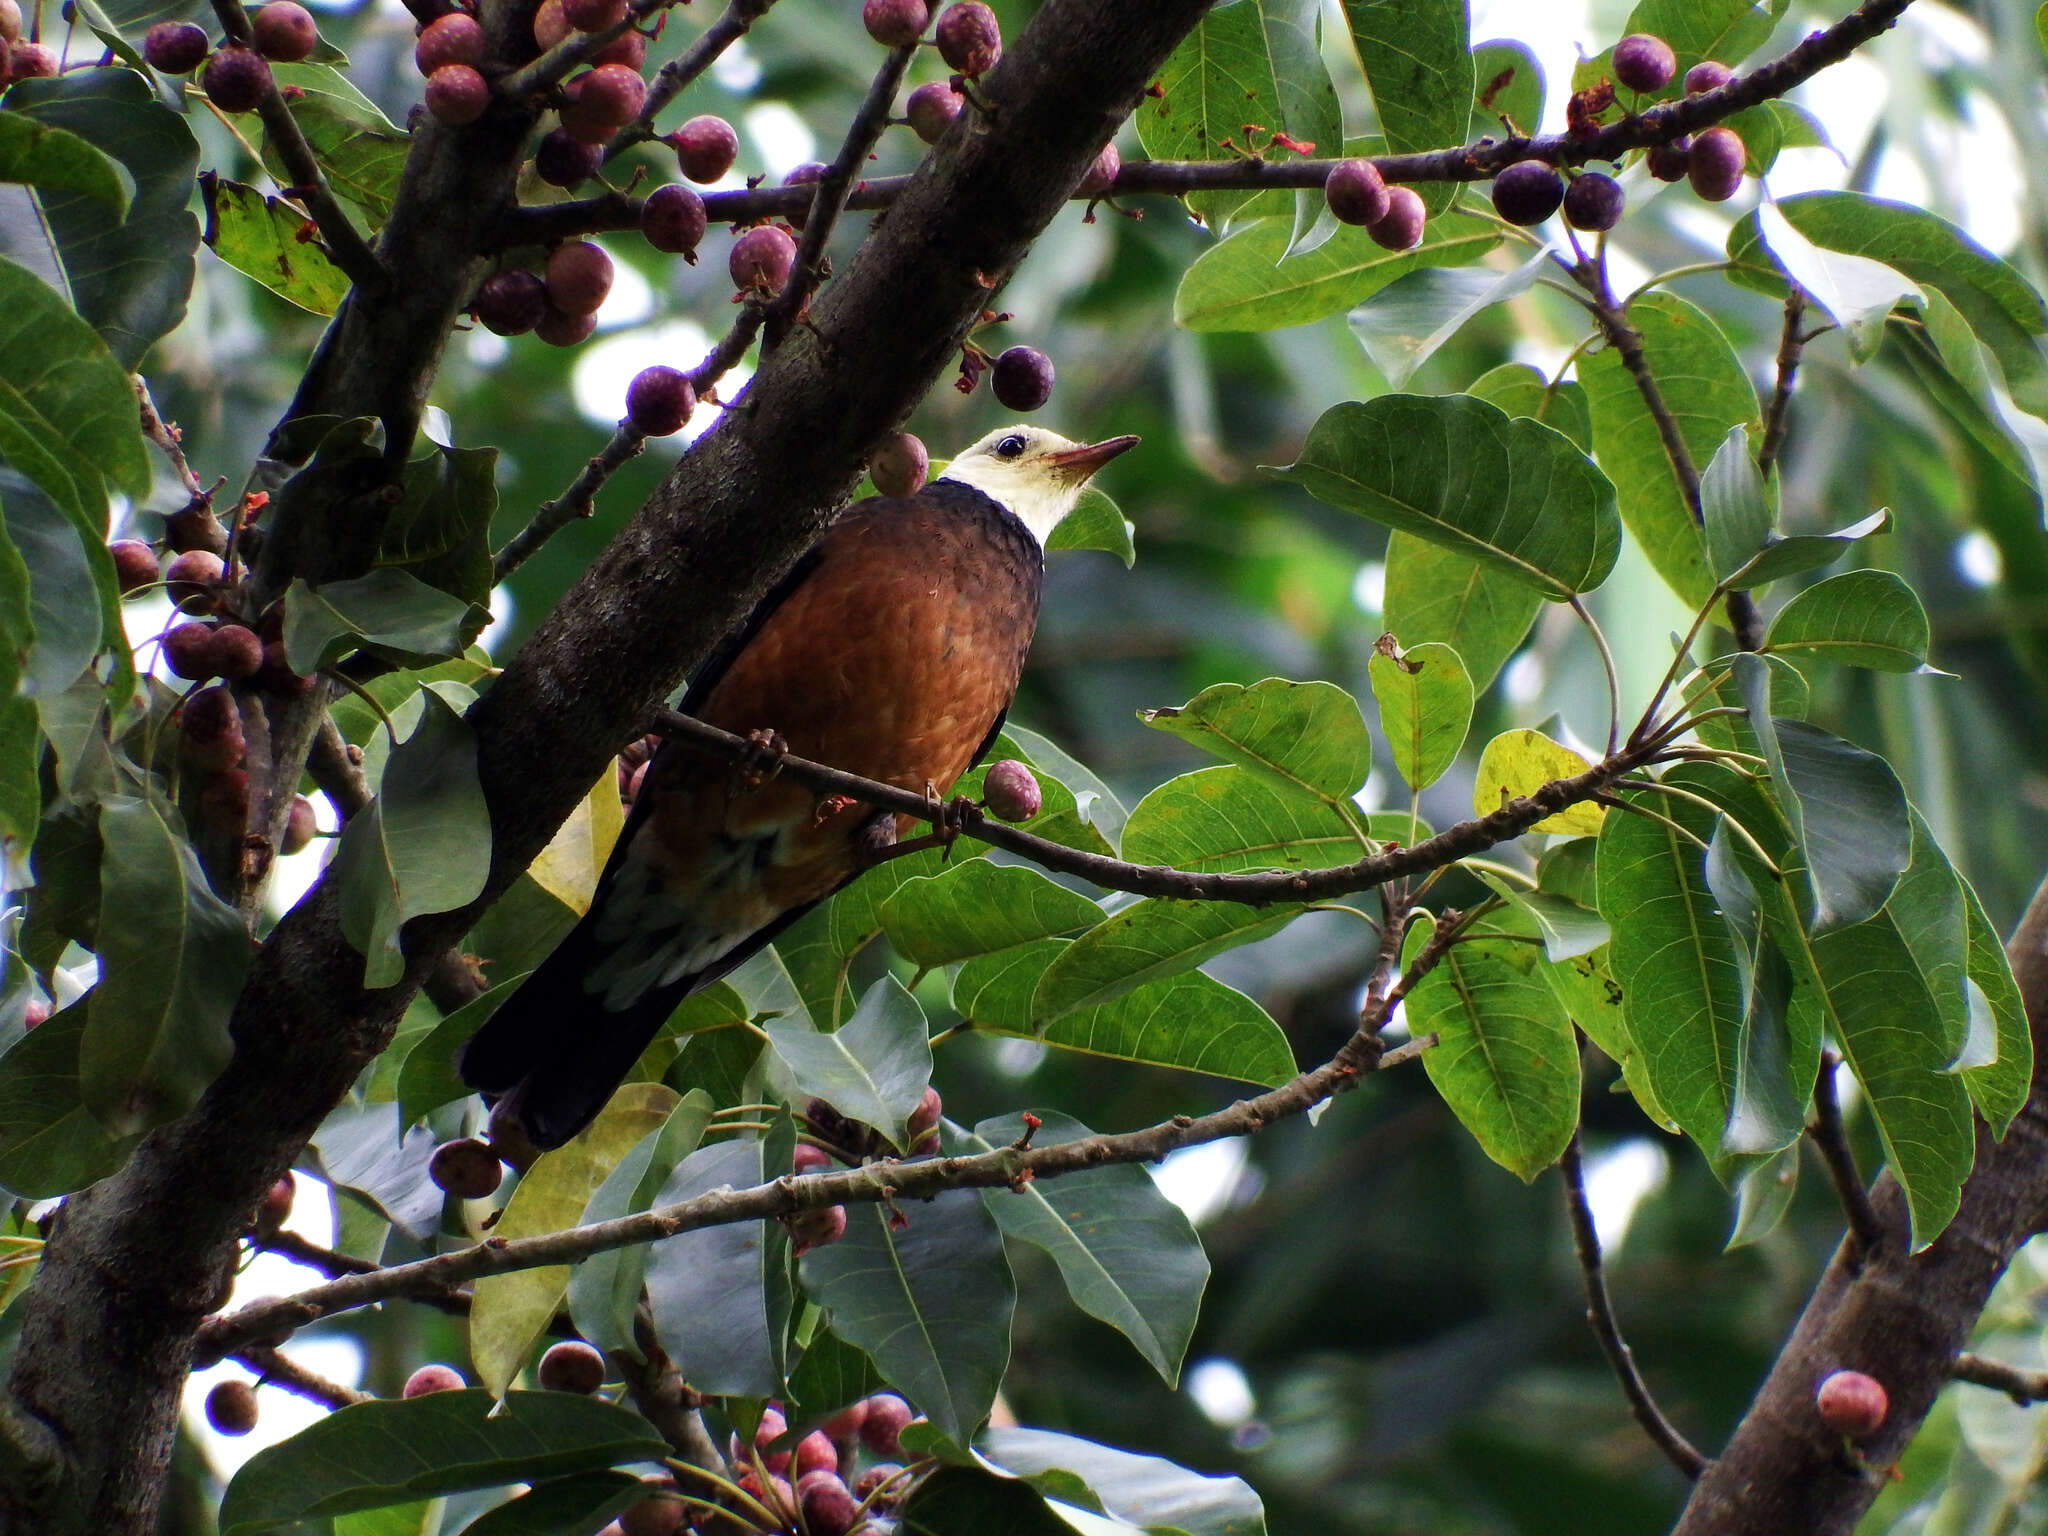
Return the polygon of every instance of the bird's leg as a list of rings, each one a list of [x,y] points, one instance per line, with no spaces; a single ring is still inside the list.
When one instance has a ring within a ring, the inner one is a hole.
[[[748,733],[746,747],[735,759],[733,778],[729,788],[729,797],[757,789],[778,774],[789,749],[787,741],[779,732],[771,729],[757,729]]]
[[[966,813],[976,808],[973,801],[964,796],[955,796],[950,802],[944,799],[928,780],[925,791],[933,831],[916,837],[899,841],[894,838],[895,818],[892,812],[880,812],[863,827],[856,840],[856,856],[863,869],[930,848],[942,848],[949,857],[951,847],[966,825]]]

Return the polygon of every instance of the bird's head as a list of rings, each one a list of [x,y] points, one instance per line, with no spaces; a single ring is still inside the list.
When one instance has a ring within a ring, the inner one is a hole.
[[[1012,424],[993,431],[955,457],[940,477],[971,485],[1016,514],[1042,547],[1052,531],[1072,508],[1091,476],[1105,463],[1138,444],[1136,436],[1120,436],[1092,444],[1077,443],[1044,428]]]

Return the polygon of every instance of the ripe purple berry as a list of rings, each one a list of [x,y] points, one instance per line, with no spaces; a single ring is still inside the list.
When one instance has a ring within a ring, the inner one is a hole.
[[[488,106],[490,97],[489,87],[481,73],[469,64],[449,63],[436,68],[428,78],[425,90],[425,104],[436,120],[449,126],[463,126],[479,119]]]
[[[997,358],[992,370],[992,388],[997,400],[1008,409],[1024,412],[1034,411],[1045,405],[1054,387],[1054,369],[1050,359],[1042,352],[1027,346],[1017,346],[1008,349]]]
[[[863,25],[874,40],[888,47],[903,47],[918,43],[929,21],[930,13],[926,0],[865,0],[862,13]]]
[[[506,269],[487,279],[478,291],[472,310],[479,322],[499,336],[513,336],[532,330],[544,315],[547,305],[547,291],[539,276],[521,269]]]
[[[760,226],[746,231],[735,242],[729,257],[729,272],[736,287],[744,291],[753,290],[779,292],[789,277],[795,258],[795,243],[788,233],[776,226]]]
[[[1121,168],[1120,153],[1114,143],[1107,143],[1103,148],[1083,176],[1076,189],[1076,195],[1088,198],[1099,198],[1109,193]]]
[[[606,64],[568,81],[563,90],[568,99],[559,112],[562,127],[577,138],[593,144],[602,144],[639,114],[645,99],[645,82],[635,70],[619,64]]]
[[[868,1411],[860,1430],[860,1438],[864,1446],[876,1456],[891,1460],[901,1458],[900,1433],[915,1417],[905,1399],[893,1394],[877,1394],[867,1399]]]
[[[638,73],[644,66],[647,48],[647,36],[635,28],[629,28],[593,55],[590,61],[594,66],[618,63]]]
[[[565,14],[562,0],[543,0],[535,13],[533,28],[536,43],[544,51],[552,48],[567,38],[573,30]]]
[[[1367,233],[1376,244],[1393,251],[1411,250],[1421,242],[1425,224],[1426,210],[1420,196],[1409,187],[1396,185],[1388,188],[1389,205],[1387,213],[1380,219],[1367,226]]]
[[[825,175],[827,167],[819,162],[807,162],[794,168],[783,179],[783,186],[815,186]],[[808,196],[800,207],[789,210],[786,215],[789,223],[800,230],[806,226],[811,200]]]
[[[460,1138],[443,1143],[436,1147],[429,1160],[429,1176],[432,1182],[446,1193],[461,1199],[483,1199],[495,1192],[502,1180],[503,1168],[498,1156],[487,1143],[475,1138]]]
[[[288,1170],[266,1192],[257,1210],[254,1226],[261,1233],[275,1233],[290,1216],[296,1190],[296,1180]]]
[[[1390,204],[1390,191],[1375,165],[1364,159],[1346,159],[1334,166],[1326,179],[1324,188],[1327,203],[1333,216],[1345,224],[1367,227],[1386,217]]]
[[[538,339],[551,346],[566,347],[577,345],[593,333],[596,326],[596,314],[577,315],[566,313],[549,304],[534,327],[534,333]]]
[[[650,193],[643,207],[641,226],[642,234],[655,249],[672,254],[691,255],[707,231],[707,214],[701,198],[692,190],[679,184],[666,184]]]
[[[918,1105],[907,1118],[906,1131],[911,1138],[916,1139],[937,1128],[943,1113],[942,1097],[935,1087],[928,1086]]]
[[[415,63],[421,74],[428,77],[444,65],[461,64],[475,68],[481,63],[485,40],[481,25],[465,12],[451,12],[438,18],[421,31],[415,45]]]
[[[1742,140],[1734,130],[1718,126],[1704,130],[1695,137],[1690,151],[1687,174],[1694,192],[1705,201],[1718,202],[1732,197],[1739,188],[1743,177],[1746,153]]]
[[[572,28],[586,33],[603,30],[625,19],[628,7],[627,0],[561,0],[562,15]]]
[[[793,1149],[792,1170],[795,1176],[824,1171],[832,1167],[833,1159],[825,1150],[814,1143],[799,1141]]]
[[[596,1392],[606,1378],[604,1360],[599,1351],[581,1340],[566,1340],[552,1345],[543,1355],[537,1366],[536,1379],[544,1390],[573,1392],[586,1395]]]
[[[550,254],[545,267],[544,280],[549,303],[564,314],[579,315],[594,314],[601,306],[613,285],[614,269],[612,258],[600,247],[585,240],[564,243]]]
[[[689,120],[665,138],[675,150],[682,174],[689,180],[703,184],[715,183],[731,169],[737,154],[737,137],[730,124],[715,115],[701,115]]]
[[[161,650],[165,664],[174,675],[194,681],[203,681],[219,675],[216,668],[212,629],[206,623],[188,622],[175,625],[163,635]]]
[[[303,796],[295,796],[290,807],[285,831],[281,845],[282,854],[290,856],[300,852],[309,846],[318,832],[317,814],[311,801]]]
[[[787,1218],[787,1225],[792,1235],[795,1252],[800,1255],[815,1248],[829,1245],[843,1237],[847,1227],[847,1217],[844,1205],[832,1206],[799,1212]]]
[[[116,573],[118,590],[125,595],[156,583],[160,576],[156,554],[148,543],[142,540],[125,539],[114,541],[109,547]]]
[[[1537,160],[1524,160],[1507,167],[1495,177],[1492,188],[1492,200],[1497,213],[1510,223],[1527,226],[1538,225],[1557,211],[1564,197],[1563,179],[1551,165]]]
[[[1726,65],[1714,60],[1704,60],[1689,69],[1684,78],[1684,91],[1686,95],[1702,94],[1720,87],[1734,78],[1734,71]]]
[[[215,1385],[209,1392],[205,1401],[205,1410],[208,1421],[216,1431],[224,1435],[237,1437],[251,1433],[258,1421],[258,1400],[255,1390],[249,1383],[238,1380],[226,1380]]]
[[[1661,38],[1648,34],[1632,34],[1620,40],[1614,48],[1612,57],[1614,73],[1619,83],[1634,91],[1646,93],[1661,91],[1669,84],[1676,70],[1676,57],[1670,45]]]
[[[263,644],[253,631],[239,624],[223,623],[213,631],[211,639],[213,673],[229,680],[238,680],[253,677],[262,664]]]
[[[262,661],[254,680],[260,689],[283,698],[300,697],[311,691],[314,685],[313,677],[300,675],[292,671],[284,644],[276,639],[264,643]]]
[[[949,82],[932,82],[918,87],[911,92],[905,103],[905,118],[918,138],[929,145],[937,143],[964,107],[965,99]]]
[[[253,110],[272,88],[272,78],[268,63],[252,49],[232,45],[216,50],[208,60],[202,75],[202,87],[213,104],[224,112],[239,113]]]
[[[211,611],[214,599],[213,589],[223,578],[226,569],[220,557],[206,550],[189,550],[174,557],[165,572],[167,592],[173,602],[181,611],[192,614],[204,614]]]
[[[684,1507],[674,1496],[675,1485],[672,1480],[660,1477],[643,1477],[642,1482],[656,1494],[635,1503],[622,1512],[617,1523],[622,1536],[678,1536],[683,1521]]]
[[[949,67],[970,78],[978,76],[994,65],[1001,56],[1002,48],[999,25],[993,11],[979,0],[957,0],[940,15],[936,33],[936,42],[942,57]]]
[[[635,429],[646,436],[666,436],[678,431],[690,418],[696,406],[696,394],[688,375],[666,365],[655,365],[640,371],[629,384],[626,394],[626,416]]]
[[[846,1536],[863,1522],[864,1512],[843,1481],[834,1473],[822,1473],[799,1482],[798,1496],[805,1530],[812,1536]]]
[[[310,56],[318,42],[317,24],[309,11],[294,0],[272,0],[258,10],[252,21],[253,46],[266,58],[278,62],[299,62]]]
[[[219,686],[209,686],[190,693],[179,712],[183,756],[195,768],[207,773],[234,767],[242,762],[247,748],[239,711],[230,690]]]
[[[5,67],[13,79],[52,78],[59,74],[59,59],[55,51],[46,46],[34,43],[15,43],[9,52]]]
[[[912,495],[925,483],[929,465],[928,452],[919,438],[906,432],[890,434],[878,444],[869,459],[869,474],[878,492],[886,496],[902,497]]]
[[[1888,1413],[1888,1396],[1882,1384],[1865,1373],[1851,1370],[1833,1372],[1821,1382],[1816,1394],[1816,1407],[1824,1422],[1832,1428],[1850,1436],[1861,1437],[1875,1433],[1882,1425]]]
[[[557,128],[543,138],[536,152],[535,171],[541,180],[562,189],[572,189],[597,174],[603,163],[603,151],[599,145],[585,142],[566,130]]]
[[[1024,763],[1005,759],[993,764],[984,778],[984,799],[988,810],[1000,820],[1013,823],[1026,822],[1038,815],[1042,806],[1042,792],[1033,772]]]
[[[1676,182],[1685,178],[1688,172],[1691,138],[1687,135],[1669,144],[1652,146],[1647,153],[1646,162],[1649,173],[1655,179],[1666,182]]]
[[[165,21],[152,26],[145,37],[142,51],[146,62],[154,69],[162,73],[178,75],[189,73],[205,59],[210,47],[206,31],[191,22]]]
[[[1597,172],[1585,172],[1576,177],[1565,191],[1562,204],[1565,221],[1576,229],[1595,232],[1612,229],[1618,222],[1625,206],[1625,193],[1613,178]]]
[[[896,1488],[886,1493],[879,1493],[883,1488],[901,1478],[904,1470],[900,1464],[886,1461],[873,1464],[861,1473],[854,1486],[853,1492],[874,1510],[886,1511],[894,1507],[901,1497],[901,1488]]]
[[[418,1368],[409,1376],[402,1389],[401,1397],[408,1399],[433,1393],[463,1389],[465,1384],[460,1374],[447,1364],[433,1363]]]
[[[0,44],[11,44],[20,38],[22,27],[22,16],[18,0],[0,0]]]

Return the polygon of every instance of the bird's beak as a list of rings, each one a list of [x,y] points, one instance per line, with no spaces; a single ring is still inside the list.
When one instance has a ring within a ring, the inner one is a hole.
[[[1122,435],[1048,456],[1045,462],[1063,475],[1076,481],[1085,481],[1109,461],[1136,446],[1141,439],[1134,435]]]

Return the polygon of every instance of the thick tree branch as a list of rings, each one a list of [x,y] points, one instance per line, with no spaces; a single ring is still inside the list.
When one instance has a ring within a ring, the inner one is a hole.
[[[1575,1132],[1560,1160],[1574,1242],[1586,1295],[1588,1321],[1639,1425],[1676,1468],[1689,1479],[1698,1479],[1708,1461],[1667,1419],[1656,1404],[1621,1333],[1605,1278],[1604,1261],[1585,1186],[1579,1138]]]
[[[2043,883],[2007,946],[2034,1036],[2035,1068],[2031,1097],[2000,1142],[1978,1126],[1975,1169],[1965,1184],[1958,1214],[1934,1243],[1910,1253],[1904,1194],[1888,1173],[1878,1180],[1871,1202],[1886,1238],[1874,1252],[1845,1240],[1754,1401],[1726,1447],[1701,1478],[1676,1529],[1677,1536],[1848,1536],[1886,1481],[1875,1469],[1894,1463],[1957,1368],[1960,1349],[2015,1250],[2048,1223],[2048,883]],[[1813,1407],[1813,1395],[1823,1376],[1843,1367],[1869,1373],[1886,1388],[1890,1414],[1876,1434],[1858,1442],[1861,1458],[1844,1459],[1841,1434],[1826,1427]]]

